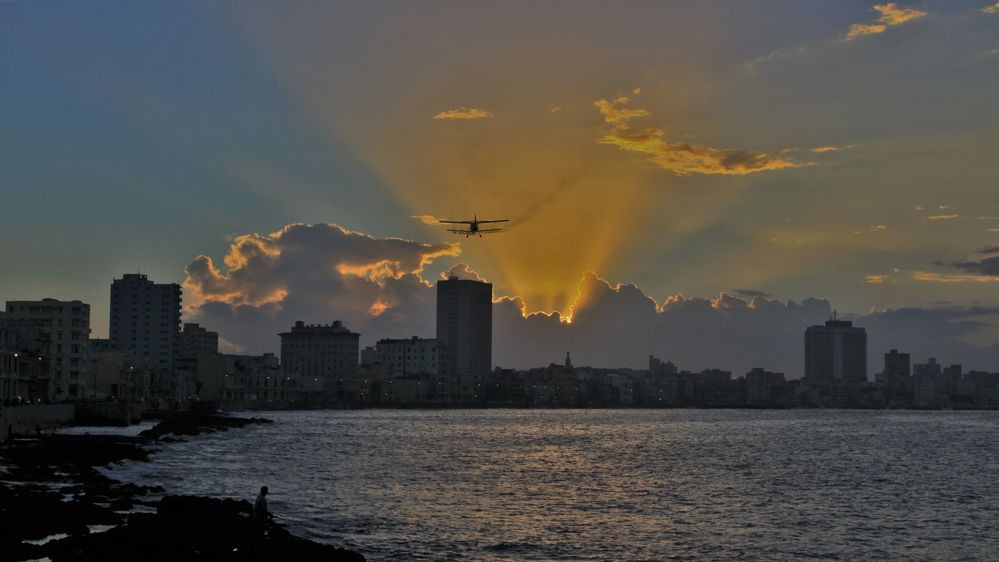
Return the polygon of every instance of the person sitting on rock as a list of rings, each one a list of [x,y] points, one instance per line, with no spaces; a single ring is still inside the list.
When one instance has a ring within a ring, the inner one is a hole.
[[[266,497],[268,493],[268,486],[262,486],[253,507],[253,519],[262,525],[266,523],[273,518],[273,515],[269,512]]]

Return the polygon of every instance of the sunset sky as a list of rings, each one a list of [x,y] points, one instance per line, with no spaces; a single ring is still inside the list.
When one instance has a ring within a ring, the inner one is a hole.
[[[806,323],[822,320],[831,308],[866,319],[870,330],[888,317],[924,318],[905,328],[927,340],[890,342],[923,354],[924,342],[941,342],[942,362],[975,352],[970,366],[995,369],[999,351],[999,5],[990,0],[947,0],[914,2],[733,0],[696,2],[391,2],[322,3],[184,2],[128,4],[12,2],[0,4],[0,257],[0,299],[77,298],[93,304],[94,337],[105,337],[111,278],[139,270],[159,282],[185,282],[186,316],[220,331],[229,351],[260,352],[276,348],[275,332],[294,317],[313,322],[342,318],[369,338],[433,335],[429,284],[458,263],[493,283],[496,298],[522,312],[562,313],[542,332],[554,339],[529,359],[558,361],[568,347],[593,364],[642,364],[648,354],[684,356],[678,345],[652,342],[628,348],[628,357],[586,355],[585,343],[606,333],[559,331],[567,316],[597,311],[604,286],[616,299],[633,290],[641,309],[649,298],[656,323],[679,302],[697,298],[710,309],[784,307],[823,300],[784,331],[796,346]],[[479,239],[453,238],[433,218],[510,218],[512,220],[509,231]],[[516,342],[500,333],[494,364],[513,364]],[[733,355],[718,366],[741,369],[766,358]],[[699,323],[685,319],[661,334],[665,340]],[[612,310],[593,322],[603,325],[632,318]],[[709,342],[717,327],[708,327],[688,343]],[[927,333],[927,321],[959,328]],[[552,321],[546,316],[524,319],[525,326]],[[773,366],[796,365],[794,354]]]

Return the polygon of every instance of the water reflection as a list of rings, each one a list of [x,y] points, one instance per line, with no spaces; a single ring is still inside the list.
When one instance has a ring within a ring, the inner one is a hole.
[[[271,506],[305,536],[355,547],[372,559],[580,559],[747,558],[751,559],[834,558],[991,558],[999,546],[995,523],[998,494],[993,484],[999,476],[999,414],[983,412],[673,411],[508,411],[387,411],[271,413],[278,423],[203,437],[164,448],[149,464],[131,463],[112,471],[120,478],[160,484],[172,492],[248,498],[263,483],[271,487]]]

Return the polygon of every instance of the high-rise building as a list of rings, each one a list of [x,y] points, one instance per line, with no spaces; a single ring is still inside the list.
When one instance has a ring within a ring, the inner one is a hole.
[[[90,329],[90,306],[78,300],[68,301],[46,298],[39,301],[7,301],[6,306],[7,320],[30,324],[38,327],[42,335],[43,347],[40,351],[49,358],[49,398],[56,401],[81,399],[88,397],[88,344]]]
[[[175,283],[161,284],[154,283],[144,274],[126,274],[120,279],[115,279],[111,285],[110,340],[115,348],[130,355],[134,360],[151,373],[151,392],[153,397],[172,399],[184,397],[185,391],[174,371],[174,362],[178,350],[181,319],[181,307],[182,291],[180,285]]]
[[[468,401],[477,399],[482,393],[477,390],[492,369],[491,357],[492,343],[492,284],[480,281],[451,278],[437,282],[437,316],[436,339],[447,346],[451,355],[450,399],[454,401]]]
[[[358,372],[359,334],[349,331],[339,320],[327,325],[307,325],[298,320],[290,331],[280,333],[281,343],[281,363],[285,373],[321,383],[326,396],[342,401],[356,401],[359,395]]]
[[[906,353],[901,353],[893,349],[884,354],[884,365],[882,373],[888,377],[908,377],[910,374],[910,354]]]
[[[834,320],[825,321],[824,326],[815,325],[807,328],[805,334],[805,379],[813,383],[852,382],[867,382],[867,334],[864,328],[853,326],[851,321]]]

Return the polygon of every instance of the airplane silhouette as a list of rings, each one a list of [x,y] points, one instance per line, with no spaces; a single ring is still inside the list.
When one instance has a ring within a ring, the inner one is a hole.
[[[475,235],[481,236],[485,233],[492,233],[504,230],[500,228],[489,228],[483,229],[478,226],[482,224],[509,222],[509,219],[491,220],[478,220],[477,215],[473,215],[473,220],[467,221],[438,220],[438,222],[445,224],[455,224],[468,225],[468,229],[458,228],[449,228],[448,232],[466,236],[466,238]]]

